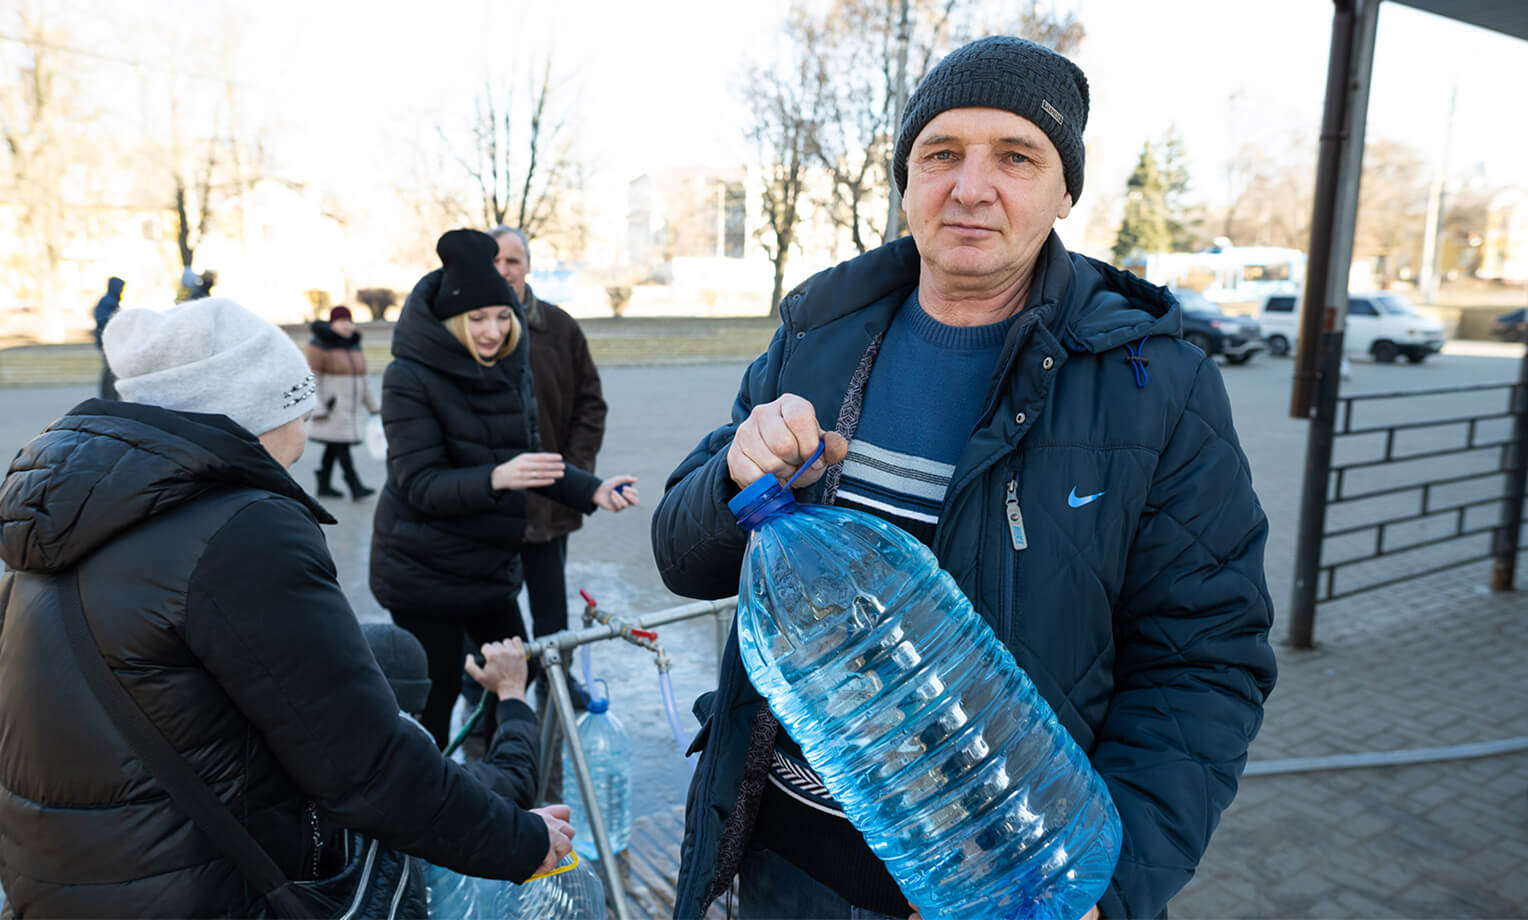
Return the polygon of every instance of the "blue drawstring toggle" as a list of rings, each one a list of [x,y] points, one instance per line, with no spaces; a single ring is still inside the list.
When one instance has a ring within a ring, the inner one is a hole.
[[[1149,335],[1142,339],[1138,345],[1132,346],[1127,343],[1126,348],[1128,356],[1124,361],[1131,366],[1138,389],[1144,389],[1148,383],[1149,377],[1146,369],[1149,362],[1142,354],[1145,346],[1150,337]]]

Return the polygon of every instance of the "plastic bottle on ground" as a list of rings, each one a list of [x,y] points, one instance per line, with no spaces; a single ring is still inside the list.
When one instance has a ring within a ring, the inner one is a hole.
[[[750,536],[743,565],[737,628],[744,667],[776,716],[907,897],[928,920],[1037,917],[1076,920],[1096,904],[1113,874],[1121,843],[1119,820],[1106,786],[1028,678],[929,550],[903,530],[870,515],[831,506],[797,504],[788,486],[765,476],[728,504]]]
[[[619,720],[610,712],[608,691],[602,696],[593,696],[592,688],[587,710],[575,723],[593,781],[597,800],[613,853],[619,853],[626,849],[630,837],[631,805],[629,796],[631,745],[629,736]],[[598,853],[571,757],[565,749],[563,756],[563,788],[580,854],[588,859],[598,859]],[[604,681],[595,681],[603,687]]]

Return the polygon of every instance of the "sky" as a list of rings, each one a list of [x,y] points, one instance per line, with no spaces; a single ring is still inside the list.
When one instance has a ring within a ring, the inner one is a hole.
[[[647,171],[674,165],[732,166],[750,159],[738,89],[745,64],[778,53],[785,0],[726,3],[713,0],[561,0],[539,3],[475,0],[339,2],[335,0],[265,0],[259,5],[216,0],[140,0],[130,5],[91,0],[40,0],[75,25],[72,41],[116,58],[146,60],[165,72],[173,37],[180,74],[201,75],[205,92],[223,75],[235,73],[242,116],[265,129],[265,143],[285,170],[350,197],[387,194],[380,177],[417,158],[441,127],[455,129],[467,124],[474,95],[486,78],[522,80],[534,61],[551,54],[578,154],[592,168],[590,187],[599,198],[624,199],[626,183]],[[1330,0],[1056,0],[1079,14],[1088,34],[1076,58],[1092,85],[1086,190],[1070,224],[1085,221],[1088,207],[1117,197],[1143,143],[1174,125],[1184,137],[1197,193],[1212,202],[1224,193],[1223,161],[1244,142],[1312,160],[1320,122],[1331,22]],[[1492,183],[1528,185],[1528,125],[1516,95],[1528,84],[1528,43],[1385,2],[1381,12],[1368,136],[1402,140],[1437,158],[1444,143],[1450,90],[1459,90],[1449,160],[1452,174],[1479,164]],[[122,70],[95,60],[97,80],[119,81]]]

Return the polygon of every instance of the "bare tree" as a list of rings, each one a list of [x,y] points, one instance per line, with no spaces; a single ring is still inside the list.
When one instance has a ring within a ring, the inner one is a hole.
[[[177,254],[182,268],[192,269],[198,249],[214,230],[225,207],[238,207],[243,196],[267,173],[265,150],[260,144],[248,145],[239,107],[239,84],[225,71],[216,94],[193,90],[210,82],[203,76],[183,81],[179,69],[178,38],[172,35],[169,79],[165,86],[168,98],[168,143],[162,154],[170,201],[175,216]],[[226,53],[218,58],[225,62],[233,58]],[[225,35],[225,47],[232,41]]]
[[[748,133],[759,154],[762,171],[762,201],[765,223],[759,236],[775,269],[770,305],[772,311],[780,302],[788,257],[796,241],[809,164],[821,118],[823,84],[807,50],[811,41],[792,49],[791,59],[772,68],[755,67],[747,77],[744,94],[752,115]],[[798,7],[793,16],[792,28],[807,36],[813,36],[816,27]]]
[[[1380,139],[1368,143],[1365,149],[1355,236],[1355,254],[1380,260],[1379,278],[1385,285],[1399,277],[1402,267],[1418,268],[1420,264],[1421,244],[1427,208],[1426,161],[1416,149],[1402,142]]]
[[[512,224],[534,238],[557,236],[583,237],[581,208],[564,206],[571,194],[582,187],[583,169],[573,156],[569,124],[549,55],[523,84],[523,115],[518,114],[516,86],[503,87],[488,79],[477,97],[466,155],[458,155],[458,161],[474,189],[484,225]],[[446,130],[436,131],[446,149],[454,148]]]
[[[1078,48],[1086,33],[1075,13],[1060,14],[1053,5],[1027,0],[1013,13],[990,14],[990,8],[976,0],[836,0],[824,14],[814,18],[798,8],[786,24],[786,36],[812,60],[823,113],[810,146],[812,163],[828,171],[832,179],[831,192],[824,204],[834,224],[844,229],[859,252],[902,234],[899,198],[892,184],[891,161],[905,99],[941,55],[978,34],[1003,33],[1020,35],[1066,54]]]
[[[30,289],[17,292],[41,309],[52,336],[62,331],[55,296],[66,233],[67,212],[62,181],[81,139],[79,112],[69,109],[74,94],[67,70],[59,61],[58,43],[43,13],[26,4],[17,11],[21,56],[13,82],[7,78],[0,92],[0,137],[4,144],[4,160],[7,197],[14,203],[27,262],[18,274],[34,283]]]

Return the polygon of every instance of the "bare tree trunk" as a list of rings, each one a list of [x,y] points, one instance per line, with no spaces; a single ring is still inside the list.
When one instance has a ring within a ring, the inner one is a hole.
[[[536,92],[536,100],[531,117],[529,159],[521,191],[518,224],[523,229],[530,222],[528,218],[538,209],[529,205],[533,183],[536,173],[541,137],[542,125],[545,114],[551,81],[550,58],[546,62],[539,91]]]
[[[898,32],[898,64],[893,91],[894,102],[890,127],[893,140],[890,148],[894,157],[898,134],[905,107],[907,91],[907,68],[908,48],[910,40],[909,23],[910,0],[901,0],[900,17]],[[887,218],[883,237],[886,242],[897,238],[901,232],[901,192],[893,178],[890,189]],[[887,163],[887,177],[894,177],[894,163]]]

